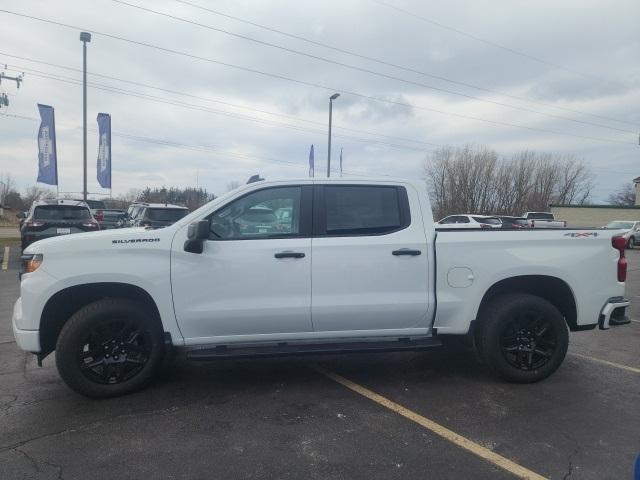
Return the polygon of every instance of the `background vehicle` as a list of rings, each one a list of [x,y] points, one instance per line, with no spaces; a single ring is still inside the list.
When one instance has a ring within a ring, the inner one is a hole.
[[[436,229],[444,227],[448,228],[501,228],[501,222],[498,217],[481,215],[465,214],[459,215],[452,215],[445,218],[436,223]]]
[[[619,231],[551,230],[526,231],[435,230],[424,185],[407,181],[342,179],[312,179],[251,183],[216,199],[168,227],[156,230],[113,230],[40,242],[25,250],[21,294],[14,307],[13,327],[18,346],[43,358],[55,349],[57,369],[70,387],[86,395],[100,397],[119,395],[144,386],[159,368],[166,350],[174,347],[193,360],[240,356],[420,349],[441,345],[442,340],[456,336],[475,346],[489,368],[511,382],[536,382],[556,371],[567,352],[569,330],[607,329],[612,319],[623,320],[630,302],[623,297],[626,277],[625,239],[616,235]],[[291,208],[290,232],[256,232],[232,227],[255,207]]]
[[[186,207],[169,204],[145,203],[137,203],[131,205],[127,214],[123,221],[121,226],[126,227],[141,227],[162,228],[171,225],[189,213],[189,211]]]
[[[612,229],[622,230],[625,232],[621,235],[627,240],[627,248],[632,249],[637,245],[640,244],[640,221],[612,221],[603,228]]]
[[[501,222],[501,227],[511,229],[530,228],[527,219],[522,217],[506,216],[498,216]]]
[[[101,229],[106,229],[119,228],[121,220],[125,218],[126,213],[124,210],[114,209],[97,209],[94,213],[94,218],[99,224]]]
[[[72,200],[54,200],[52,201],[38,201],[34,203],[24,219],[20,227],[22,248],[23,250],[33,242],[51,237],[76,233],[87,232],[99,230],[99,225],[92,216],[89,208],[85,203]]]
[[[567,221],[562,220],[555,220],[554,215],[549,212],[527,212],[522,216],[526,218],[531,228],[566,228]]]

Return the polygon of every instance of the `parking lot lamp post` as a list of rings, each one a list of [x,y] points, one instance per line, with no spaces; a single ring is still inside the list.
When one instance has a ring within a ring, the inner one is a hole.
[[[80,39],[83,43],[83,199],[86,203],[87,197],[87,45],[91,40],[91,34],[87,32],[80,32]]]
[[[327,177],[330,177],[330,173],[331,151],[331,146],[332,124],[332,106],[333,100],[337,99],[340,95],[338,92],[330,96],[329,113],[329,120],[328,143],[328,149],[327,172]]]

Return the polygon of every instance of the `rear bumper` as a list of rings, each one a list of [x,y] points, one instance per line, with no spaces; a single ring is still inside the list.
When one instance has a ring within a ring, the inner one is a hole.
[[[616,319],[620,323],[626,323],[625,320],[627,320],[626,311],[630,304],[629,300],[623,297],[613,297],[608,300],[603,307],[599,316],[598,326],[602,330],[610,329],[610,322],[612,317]]]
[[[21,322],[22,318],[22,301],[19,297],[14,306],[12,318],[12,325],[14,337],[19,348],[26,351],[35,353],[40,351],[40,341],[39,330],[22,330],[17,327],[17,324]]]

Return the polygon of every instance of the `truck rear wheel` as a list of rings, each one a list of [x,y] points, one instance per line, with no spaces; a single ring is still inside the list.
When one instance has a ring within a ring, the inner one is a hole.
[[[562,315],[554,305],[542,298],[528,294],[510,294],[496,297],[482,314],[479,336],[480,349],[483,358],[490,368],[500,376],[508,381],[520,383],[528,383],[540,381],[555,372],[564,360],[568,346],[568,331],[566,323]]]
[[[68,386],[77,392],[90,397],[106,398],[125,394],[141,388],[151,380],[161,364],[164,351],[162,325],[152,317],[141,304],[127,299],[112,298],[100,300],[85,306],[73,315],[64,325],[57,340],[56,349],[56,363],[59,373]]]

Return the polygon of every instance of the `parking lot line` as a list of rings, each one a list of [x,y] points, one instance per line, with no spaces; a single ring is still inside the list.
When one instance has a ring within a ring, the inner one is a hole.
[[[1,269],[3,270],[7,270],[8,266],[10,250],[10,246],[6,246],[4,247],[4,251]]]
[[[546,478],[458,434],[453,431],[374,392],[348,379],[321,367],[315,366],[315,370],[338,383],[392,411],[418,424],[448,441],[507,471],[520,478],[535,480],[545,479]]]
[[[585,359],[590,360],[594,362],[599,363],[617,368],[635,373],[640,373],[640,368],[633,367],[626,365],[617,363],[602,359],[581,354],[572,352],[568,352],[568,354],[574,356]]]

